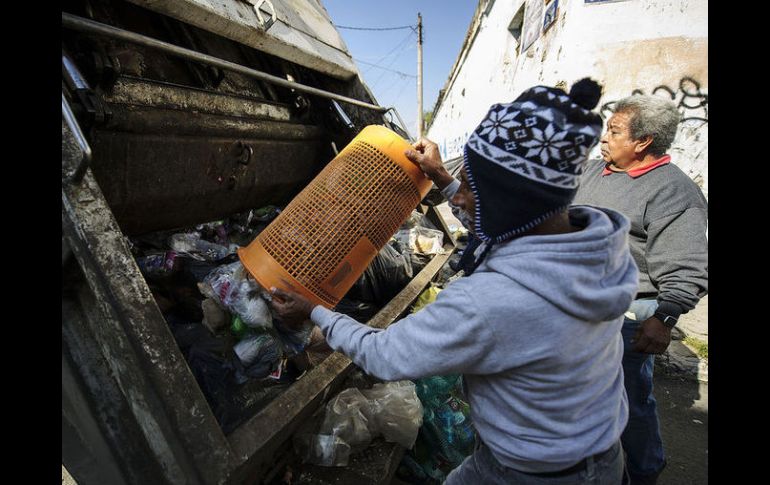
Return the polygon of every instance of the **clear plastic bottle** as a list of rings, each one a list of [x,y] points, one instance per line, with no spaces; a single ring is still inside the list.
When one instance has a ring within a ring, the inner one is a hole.
[[[227,247],[207,241],[202,239],[198,233],[178,233],[169,237],[169,245],[171,249],[180,253],[188,255],[195,259],[214,262],[220,260],[233,252],[231,247]]]

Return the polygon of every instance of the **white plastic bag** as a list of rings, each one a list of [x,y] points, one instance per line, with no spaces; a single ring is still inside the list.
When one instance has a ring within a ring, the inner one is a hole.
[[[346,442],[354,452],[364,448],[369,444],[373,437],[371,432],[367,415],[371,416],[370,404],[366,397],[356,388],[350,388],[343,391],[329,401],[326,406],[324,419],[319,433],[337,436]]]
[[[295,447],[301,451],[300,454],[304,462],[327,467],[336,466],[348,466],[351,447],[345,441],[334,435],[322,434],[303,434],[295,437]]]
[[[400,381],[373,385],[372,389],[361,390],[354,388],[346,389],[330,400],[324,408],[320,426],[307,423],[294,436],[295,449],[305,462],[325,466],[347,466],[349,455],[367,447],[373,438],[382,435],[388,441],[397,443],[407,448],[413,447],[422,424],[423,410],[422,404],[416,394],[414,382],[409,381]]]
[[[370,389],[361,392],[370,401],[373,422],[377,432],[382,434],[387,441],[395,442],[409,449],[414,445],[422,422],[423,414],[423,407],[416,393],[414,383],[410,381],[401,381],[376,384]]]
[[[423,227],[417,226],[407,230],[399,230],[394,237],[404,246],[409,248],[411,252],[423,254],[439,254],[443,253],[443,234],[441,231],[430,229]]]
[[[245,324],[252,328],[270,328],[272,324],[272,316],[269,308],[261,295],[263,289],[248,275],[240,262],[236,262],[221,266],[210,272],[199,285],[199,289],[204,295],[217,301],[226,309],[232,313],[238,315]]]

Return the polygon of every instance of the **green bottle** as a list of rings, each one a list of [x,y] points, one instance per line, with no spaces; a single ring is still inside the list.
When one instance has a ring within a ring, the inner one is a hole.
[[[239,340],[243,337],[248,330],[248,327],[246,326],[238,315],[233,315],[230,328],[233,335]]]

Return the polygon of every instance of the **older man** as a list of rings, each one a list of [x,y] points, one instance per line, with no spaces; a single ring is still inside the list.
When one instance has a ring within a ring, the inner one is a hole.
[[[698,186],[672,162],[666,152],[674,139],[680,117],[675,104],[659,97],[636,95],[619,101],[600,141],[602,159],[588,161],[574,203],[610,208],[619,211],[631,220],[630,249],[639,270],[639,291],[626,316],[623,326],[624,350],[623,362],[630,417],[622,438],[632,485],[654,484],[665,465],[665,460],[652,384],[654,355],[664,352],[670,343],[672,330],[681,314],[693,309],[699,300],[707,291],[708,266],[707,261],[707,202]]]

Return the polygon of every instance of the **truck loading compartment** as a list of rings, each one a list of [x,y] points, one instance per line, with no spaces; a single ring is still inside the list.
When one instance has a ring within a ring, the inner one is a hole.
[[[323,8],[315,2],[273,2],[274,21],[255,25],[253,38],[226,16],[227,12],[251,12],[248,2],[218,2],[222,6],[196,18],[195,10],[211,3],[204,1],[65,1],[62,12],[62,76],[62,462],[82,483],[258,483],[272,474],[291,443],[291,434],[335,393],[355,366],[340,353],[332,354],[228,434],[219,426],[130,251],[128,237],[202,223],[268,204],[284,206],[367,124],[382,124],[406,136],[387,109],[377,106],[342,44],[324,56],[334,29]],[[367,323],[381,329],[399,318],[447,260],[455,244],[434,207],[421,207],[445,234],[445,253],[437,255],[386,305]],[[205,63],[99,31],[99,24],[177,46],[224,62]],[[270,35],[272,28],[290,38],[292,24],[306,17],[301,10],[313,9],[315,23],[301,25],[304,35],[315,32],[324,40],[317,49],[304,43],[292,44]],[[266,74],[255,78],[250,70]]]

